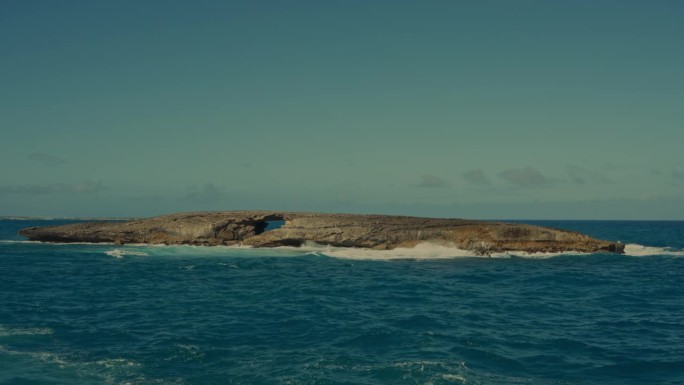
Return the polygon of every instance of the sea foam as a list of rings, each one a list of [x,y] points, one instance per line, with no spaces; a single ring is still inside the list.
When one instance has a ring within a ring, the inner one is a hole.
[[[642,257],[647,256],[655,256],[659,255],[674,256],[684,256],[684,250],[678,250],[670,248],[664,247],[659,247],[645,246],[637,244],[626,244],[624,250],[626,255]]]
[[[182,384],[182,381],[163,381],[149,378],[141,372],[142,367],[139,362],[126,358],[105,358],[93,361],[78,359],[74,359],[74,354],[69,352],[29,351],[9,348],[0,344],[0,358],[14,357],[18,359],[18,364],[22,367],[16,372],[22,377],[30,377],[51,373],[51,379],[55,379],[60,383],[83,383],[74,381],[74,379],[88,379],[97,381],[93,383],[132,385],[137,384]]]
[[[389,250],[380,250],[361,248],[333,247],[308,242],[298,249],[310,255],[322,255],[336,258],[360,260],[391,260],[404,259],[427,260],[443,259],[466,258],[507,258],[516,257],[544,259],[562,255],[583,255],[583,253],[575,252],[547,253],[529,253],[522,251],[515,251],[496,253],[491,253],[487,255],[477,255],[474,251],[461,249],[452,244],[439,244],[427,242],[423,242],[411,248],[397,248]]]
[[[11,327],[7,327],[0,324],[0,337],[23,336],[48,335],[55,333],[52,329],[48,328],[33,328]]]
[[[472,257],[476,256],[474,252],[460,249],[452,246],[423,242],[411,248],[397,248],[389,250],[378,250],[362,248],[333,247],[311,243],[307,243],[300,248],[309,254],[316,255],[322,255],[330,257],[357,260],[385,260],[408,259],[449,259],[463,257]]]
[[[537,259],[546,259],[561,256],[589,256],[593,254],[575,251],[530,253],[523,251],[510,251],[494,253],[487,255],[477,255],[474,251],[460,249],[454,246],[423,242],[412,248],[398,248],[390,250],[378,250],[358,248],[349,248],[329,247],[322,245],[304,245],[301,250],[314,255],[323,255],[338,258],[361,260],[381,260],[414,259],[421,260],[462,258],[466,257],[495,258],[509,258],[513,257]],[[664,247],[654,247],[635,244],[626,244],[624,255],[637,257],[658,256],[684,256],[684,250]]]
[[[202,246],[180,245],[156,245],[132,244],[125,247],[105,251],[104,254],[119,259],[126,257],[157,255],[163,256],[174,255],[230,255],[235,256],[236,252],[245,256],[274,256],[293,257],[302,255],[323,256],[335,258],[358,260],[384,260],[388,261],[403,259],[426,260],[464,258],[509,258],[513,257],[539,259],[546,259],[566,255],[587,256],[592,254],[572,251],[548,253],[544,252],[530,253],[523,251],[510,251],[478,255],[474,251],[461,249],[452,244],[440,244],[428,242],[424,242],[410,248],[403,247],[386,250],[346,247],[339,247],[307,242],[300,247],[286,246],[270,248],[254,248],[246,246]],[[624,255],[637,257],[656,256],[684,256],[684,250],[664,247],[657,247],[634,244],[626,244]]]
[[[112,249],[114,250],[106,251],[105,254],[116,258],[119,259],[123,258],[125,256],[148,256],[149,254],[145,252],[139,251],[130,250],[116,249]]]

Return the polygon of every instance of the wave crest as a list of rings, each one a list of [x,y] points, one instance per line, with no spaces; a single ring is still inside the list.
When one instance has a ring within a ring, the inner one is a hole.
[[[12,327],[7,327],[0,324],[0,337],[22,336],[43,335],[50,335],[55,332],[51,329],[46,327],[44,328],[34,328]]]
[[[256,248],[238,245],[226,246],[161,245],[145,244],[131,244],[124,247],[111,249],[103,252],[108,256],[120,259],[127,257],[156,255],[218,255],[235,255],[236,252],[245,256],[259,256],[265,253],[269,256],[298,256],[304,255],[325,256],[335,258],[358,260],[397,260],[401,259],[424,260],[464,258],[509,258],[514,257],[538,259],[546,259],[564,255],[585,256],[592,254],[573,251],[569,251],[553,253],[530,253],[522,251],[510,251],[485,255],[478,255],[475,251],[461,249],[452,244],[424,242],[410,248],[402,247],[389,250],[378,250],[365,248],[339,247],[319,244],[312,242],[307,242],[300,247],[286,246],[271,248]],[[625,245],[624,255],[636,257],[657,256],[684,256],[684,250],[676,248],[648,246],[632,243]],[[29,241],[0,241],[4,243],[27,243],[44,245],[44,243]],[[96,246],[102,246],[106,244],[87,244],[79,243],[79,245]],[[65,243],[49,245],[74,245],[74,243]]]
[[[106,251],[105,254],[116,258],[119,259],[123,258],[125,256],[148,256],[149,254],[145,252],[139,251],[128,250],[118,249],[112,249],[114,250]]]
[[[360,260],[386,260],[409,259],[427,260],[442,259],[467,258],[505,258],[518,257],[543,259],[563,255],[583,255],[583,253],[575,252],[547,253],[529,253],[522,251],[513,251],[498,253],[493,253],[485,256],[479,255],[474,251],[461,249],[452,244],[438,244],[427,242],[423,242],[411,248],[397,248],[389,250],[378,250],[363,248],[356,248],[336,247],[321,245],[313,243],[306,243],[299,249],[310,255],[322,255],[336,258]]]
[[[677,250],[672,248],[664,247],[659,247],[645,246],[637,244],[626,244],[624,251],[626,255],[633,256],[643,257],[644,256],[655,256],[659,255],[674,256],[684,256],[684,250]]]

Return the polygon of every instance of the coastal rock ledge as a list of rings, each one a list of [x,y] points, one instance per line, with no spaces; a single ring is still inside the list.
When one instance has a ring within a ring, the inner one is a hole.
[[[576,232],[530,225],[471,220],[378,215],[336,214],[259,211],[227,211],[223,212],[202,212],[180,213],[129,221],[89,222],[47,227],[33,227],[20,230],[19,234],[33,241],[64,243],[81,242],[127,244],[134,243],[175,245],[179,244],[213,246],[218,245],[237,245],[257,247],[299,246],[307,242],[342,247],[370,248],[383,250],[401,247],[409,248],[421,243],[426,242],[469,250],[478,255],[512,251],[532,253],[543,252],[607,252],[624,253],[624,244],[594,239],[586,235]],[[279,228],[267,230],[272,223],[280,224]]]

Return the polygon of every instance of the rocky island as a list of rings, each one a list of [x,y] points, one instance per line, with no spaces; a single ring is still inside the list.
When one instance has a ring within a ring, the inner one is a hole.
[[[261,211],[227,211],[223,212],[202,212],[180,213],[128,221],[88,222],[48,227],[33,227],[20,230],[19,234],[30,240],[59,243],[82,242],[126,244],[136,243],[140,244],[237,245],[258,247],[300,246],[307,242],[333,246],[378,249],[409,248],[425,242],[469,250],[478,255],[511,251],[532,253],[543,252],[624,252],[624,244],[596,239],[580,233],[531,225],[472,220],[379,215],[337,214]],[[269,224],[277,223],[280,227],[270,230]]]

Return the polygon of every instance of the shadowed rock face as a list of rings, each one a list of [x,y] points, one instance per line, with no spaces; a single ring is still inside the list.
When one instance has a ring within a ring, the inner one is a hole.
[[[62,243],[75,242],[110,242],[118,244],[136,243],[155,244],[224,245],[243,245],[257,247],[299,246],[308,241],[326,245],[380,249],[392,249],[398,247],[412,247],[422,242],[428,242],[452,246],[482,255],[497,252],[513,251],[538,252],[561,252],[566,251],[589,252],[605,251],[623,253],[624,245],[613,242],[598,240],[576,232],[526,225],[466,220],[375,215],[302,213],[254,211],[180,213],[145,219],[122,222],[91,222],[48,227],[35,227],[23,229],[18,233],[31,240]],[[270,231],[264,232],[268,221],[285,220],[283,227]]]

